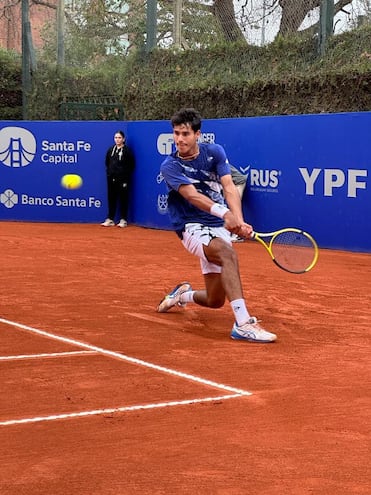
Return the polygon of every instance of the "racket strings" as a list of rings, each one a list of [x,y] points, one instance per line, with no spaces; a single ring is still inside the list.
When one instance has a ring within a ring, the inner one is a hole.
[[[286,231],[278,233],[271,241],[271,248],[274,260],[281,267],[289,271],[297,273],[304,272],[310,268],[315,259],[316,253],[316,249],[311,239],[305,233],[292,231]]]

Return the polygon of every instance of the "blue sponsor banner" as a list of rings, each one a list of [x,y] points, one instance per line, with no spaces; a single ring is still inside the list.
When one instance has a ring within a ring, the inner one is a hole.
[[[252,224],[257,231],[267,232],[290,226],[301,228],[308,231],[314,236],[321,247],[371,252],[371,196],[370,173],[371,165],[370,144],[371,112],[359,113],[266,117],[208,120],[203,121],[201,141],[216,142],[224,146],[230,162],[249,176],[243,200],[243,206],[246,220]],[[138,223],[150,227],[170,228],[166,213],[166,188],[158,172],[159,164],[173,148],[172,130],[169,122],[130,123],[130,131],[136,144],[136,153],[140,158],[141,171],[137,177],[134,205],[135,216]]]
[[[248,174],[248,182],[243,201],[245,217],[257,231],[269,231],[288,226],[300,227],[312,233],[321,247],[371,252],[370,138],[371,112],[357,113],[205,120],[202,127],[201,141],[219,143],[225,147],[229,160],[242,172]],[[119,129],[125,130],[128,142],[136,157],[129,221],[147,227],[165,229],[171,228],[167,214],[167,191],[159,171],[160,163],[174,148],[171,125],[168,121],[113,122],[4,122],[0,123],[0,219],[59,222],[101,222],[107,213],[104,161],[106,150],[113,142],[114,132]],[[61,183],[63,177],[69,174],[80,175],[83,184],[77,189],[66,189]]]
[[[120,126],[124,127],[124,123],[111,122],[103,124],[98,122],[0,122],[0,219],[57,222],[100,222],[106,214],[106,184],[104,162],[106,150],[113,142],[113,135]],[[82,181],[78,189],[70,189],[63,186],[63,178],[67,175],[77,175]]]

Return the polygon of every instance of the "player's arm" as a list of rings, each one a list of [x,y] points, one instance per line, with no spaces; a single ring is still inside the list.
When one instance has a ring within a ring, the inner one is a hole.
[[[210,213],[210,210],[214,203],[211,199],[203,194],[199,193],[196,189],[193,184],[183,184],[178,188],[178,192],[189,202],[194,206],[206,212]]]
[[[242,237],[248,238],[251,234],[253,230],[251,225],[244,221],[240,196],[236,187],[233,182],[231,175],[228,174],[221,177],[221,182],[223,189],[224,196],[229,208],[233,214],[239,226],[238,230],[233,230],[234,233],[236,233]],[[226,223],[226,229],[233,231],[228,228],[227,221]]]
[[[244,222],[241,201],[240,196],[233,182],[231,175],[228,174],[221,177],[221,183],[223,188],[223,192],[224,196],[229,208],[241,224]]]
[[[178,192],[189,202],[194,206],[204,211],[223,219],[225,223],[225,227],[231,232],[239,234],[243,225],[243,220],[241,221],[242,216],[236,217],[232,210],[213,202],[210,198],[198,192],[192,184],[188,184],[179,186]]]

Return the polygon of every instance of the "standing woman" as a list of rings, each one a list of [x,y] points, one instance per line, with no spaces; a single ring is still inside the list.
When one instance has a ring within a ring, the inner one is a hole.
[[[107,178],[108,208],[108,214],[106,219],[101,225],[107,227],[115,225],[114,220],[118,204],[119,205],[120,215],[120,220],[117,226],[123,228],[127,226],[127,218],[129,198],[130,184],[132,174],[135,164],[134,156],[132,152],[125,142],[125,135],[123,131],[119,130],[114,135],[115,144],[109,148],[106,154],[105,162]]]

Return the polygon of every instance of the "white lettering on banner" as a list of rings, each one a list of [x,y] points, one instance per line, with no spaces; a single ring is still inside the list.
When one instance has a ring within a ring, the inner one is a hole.
[[[64,198],[60,196],[56,196],[56,206],[69,207],[81,207],[86,208],[87,204],[86,200],[85,199],[77,198]]]
[[[21,194],[21,204],[31,206],[45,206],[49,207],[53,206],[60,207],[91,208],[100,208],[102,204],[100,200],[94,197],[82,198],[65,198],[61,196],[56,196],[55,198],[49,197],[36,197],[30,196],[26,194]]]
[[[305,168],[299,168],[299,170],[305,182],[306,186],[306,194],[309,195],[314,195],[314,184],[317,178],[321,171],[321,169],[313,169],[312,173],[310,174],[309,174],[307,169]]]
[[[29,196],[25,194],[21,194],[21,204],[25,205],[44,206],[53,206],[54,202],[53,198],[41,197],[35,197]]]
[[[215,134],[213,133],[201,133],[199,138],[198,141],[200,143],[215,143]]]
[[[358,182],[357,179],[359,177],[363,177],[367,178],[367,170],[361,170],[349,169],[348,172],[348,197],[356,197],[357,195],[357,189],[366,189],[366,183],[367,182],[363,181]]]
[[[266,170],[250,169],[250,185],[253,186],[267,188],[265,187],[276,188],[278,185],[278,178],[281,173],[277,170]]]
[[[77,141],[77,151],[83,151],[90,152],[91,150],[91,144],[87,142],[81,141]]]
[[[101,206],[101,201],[93,197],[89,197],[88,201],[88,205],[91,209],[91,207],[100,208]]]
[[[338,169],[325,169],[324,174],[325,174],[324,183],[324,196],[333,196],[333,188],[340,188],[344,185],[345,181],[345,175],[343,171]]]
[[[41,161],[44,163],[52,163],[57,165],[61,163],[78,163],[78,156],[76,152],[72,155],[63,154],[61,155],[51,155],[44,153],[41,156]]]
[[[80,140],[75,143],[66,141],[60,142],[50,142],[47,140],[42,140],[42,150],[45,151],[64,151],[64,152],[68,151],[72,152],[77,150],[78,151],[84,151],[88,152],[91,151],[91,143]]]
[[[357,197],[357,189],[366,189],[366,182],[357,180],[357,179],[362,177],[367,178],[367,170],[350,169],[344,172],[342,169],[324,169],[323,187],[324,186],[323,192],[324,196],[330,197],[333,196],[333,190],[342,188],[347,183],[347,197],[351,197],[353,198]],[[314,168],[310,174],[307,168],[298,168],[304,180],[306,187],[306,195],[314,195],[314,186],[322,171],[322,169]]]

